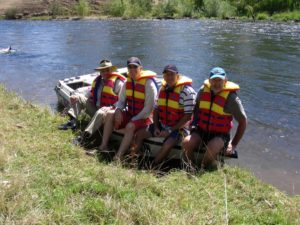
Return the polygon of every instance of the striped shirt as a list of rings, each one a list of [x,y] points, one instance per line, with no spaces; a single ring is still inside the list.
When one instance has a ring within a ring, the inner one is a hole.
[[[182,90],[180,94],[179,105],[184,107],[184,114],[191,114],[193,111],[195,104],[196,97],[196,93],[192,86],[186,85]]]
[[[192,114],[195,105],[196,97],[196,93],[192,86],[186,85],[182,90],[180,93],[179,98],[179,104],[184,110],[184,114]],[[156,109],[158,108],[157,103],[155,107]]]

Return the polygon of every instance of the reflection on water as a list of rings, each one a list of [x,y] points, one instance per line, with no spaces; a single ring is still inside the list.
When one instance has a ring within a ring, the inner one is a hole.
[[[242,23],[234,21],[212,21],[180,20],[178,21],[45,21],[41,22],[19,21],[0,21],[0,48],[4,48],[10,45],[19,51],[11,55],[0,55],[0,82],[4,82],[9,88],[21,94],[27,99],[43,104],[48,104],[54,109],[56,105],[56,98],[53,88],[58,80],[70,76],[91,72],[101,58],[109,58],[118,66],[125,66],[127,58],[134,55],[140,57],[145,67],[160,73],[165,64],[175,63],[182,73],[193,78],[195,90],[199,88],[212,66],[222,66],[228,71],[230,79],[240,84],[241,88],[240,94],[246,109],[249,119],[249,126],[244,138],[239,146],[240,159],[231,162],[250,169],[265,181],[274,184],[290,193],[300,193],[300,137],[300,122],[299,118],[300,98],[299,90],[300,84],[299,74],[300,66],[300,24],[270,23]]]

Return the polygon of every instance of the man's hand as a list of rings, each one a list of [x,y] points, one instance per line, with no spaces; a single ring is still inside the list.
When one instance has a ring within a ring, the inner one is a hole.
[[[161,133],[161,131],[157,128],[155,128],[154,131],[154,136],[159,137],[160,137]]]
[[[230,141],[227,148],[225,152],[225,155],[228,156],[233,155],[235,153],[236,145],[232,145],[231,141]]]
[[[123,118],[121,109],[119,109],[117,108],[115,112],[114,119],[115,120],[114,123],[114,128],[117,129],[119,128],[123,121]]]
[[[109,107],[105,106],[100,108],[102,109],[101,110],[106,113],[110,110],[112,109],[112,108],[108,106]]]
[[[166,137],[170,135],[170,132],[168,130],[164,130],[160,132],[160,137]]]
[[[72,105],[76,104],[79,100],[79,97],[77,95],[74,95],[70,96],[70,101]]]

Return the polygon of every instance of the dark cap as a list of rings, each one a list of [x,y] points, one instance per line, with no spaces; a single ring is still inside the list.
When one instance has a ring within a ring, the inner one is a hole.
[[[167,65],[164,67],[163,73],[167,73],[165,72],[169,71],[177,74],[178,72],[178,70],[176,66],[171,64]]]
[[[213,68],[210,72],[210,74],[209,79],[220,78],[224,80],[225,80],[226,76],[226,73],[224,69],[220,67],[217,67]]]
[[[131,65],[140,66],[142,65],[140,59],[136,57],[130,57],[127,61],[127,66]]]

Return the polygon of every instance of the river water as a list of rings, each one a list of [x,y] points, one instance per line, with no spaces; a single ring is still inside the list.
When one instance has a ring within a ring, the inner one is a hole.
[[[193,86],[197,91],[208,74],[210,69],[215,66],[220,66],[226,68],[230,80],[240,84],[241,88],[239,95],[243,102],[249,119],[248,127],[244,137],[238,146],[239,160],[230,160],[229,164],[235,164],[248,169],[265,182],[270,183],[290,194],[300,194],[300,57],[300,23],[257,23],[232,21],[192,20],[158,21],[126,21],[118,20],[111,21],[0,21],[0,48],[4,48],[10,45],[18,51],[14,54],[8,55],[0,54],[0,82],[5,83],[8,88],[22,95],[26,99],[44,105],[48,105],[55,110],[56,106],[56,97],[53,89],[57,81],[66,77],[92,72],[97,65],[100,59],[107,58],[120,67],[126,66],[126,59],[131,56],[139,56],[145,68],[161,73],[163,66],[170,63],[176,64],[182,73],[193,78]]]

